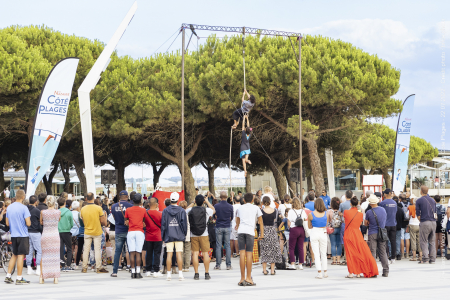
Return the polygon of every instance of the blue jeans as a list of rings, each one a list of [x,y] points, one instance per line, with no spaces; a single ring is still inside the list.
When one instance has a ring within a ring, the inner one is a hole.
[[[226,252],[226,266],[231,266],[231,258],[230,239],[231,229],[229,228],[217,228],[215,229],[216,235],[216,265],[218,268],[221,264],[223,251],[222,250],[222,245],[224,241],[224,245]]]
[[[39,265],[41,260],[42,251],[41,250],[41,233],[29,233],[29,253],[26,257],[26,263],[29,268],[32,264],[32,260],[34,252],[35,251],[37,252],[36,257],[36,265]]]
[[[120,256],[122,254],[122,250],[123,246],[127,239],[127,233],[116,233],[115,238],[115,249],[114,260],[113,273],[117,273],[118,271]]]
[[[397,230],[396,235],[396,255],[400,255],[401,247],[401,232],[402,232],[401,230]]]
[[[340,238],[341,229],[340,227],[338,228],[334,228],[334,232],[333,233],[329,235],[331,244],[331,249],[332,257],[339,256],[343,255],[342,254],[342,246]]]

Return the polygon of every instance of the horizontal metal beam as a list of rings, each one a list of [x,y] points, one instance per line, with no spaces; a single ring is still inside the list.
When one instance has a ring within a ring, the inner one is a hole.
[[[302,37],[301,33],[287,32],[275,30],[262,29],[247,27],[240,27],[218,26],[201,25],[189,24],[182,24],[182,27],[187,29],[202,30],[214,31],[231,32],[237,33],[265,35],[279,36],[294,37]]]

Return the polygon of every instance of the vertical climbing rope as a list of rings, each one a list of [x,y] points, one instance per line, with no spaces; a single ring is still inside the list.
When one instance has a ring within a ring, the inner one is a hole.
[[[245,63],[245,27],[243,27],[242,43],[243,47],[242,49],[243,55],[243,64],[244,80],[244,90],[246,90],[246,80]]]

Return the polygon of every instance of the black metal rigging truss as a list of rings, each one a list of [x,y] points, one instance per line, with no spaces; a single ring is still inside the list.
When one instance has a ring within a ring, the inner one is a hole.
[[[201,25],[189,24],[182,24],[182,28],[194,30],[202,30],[215,31],[230,32],[248,34],[270,35],[275,36],[297,37],[302,37],[301,33],[287,32],[275,30],[262,29],[247,27],[240,27],[218,26]]]

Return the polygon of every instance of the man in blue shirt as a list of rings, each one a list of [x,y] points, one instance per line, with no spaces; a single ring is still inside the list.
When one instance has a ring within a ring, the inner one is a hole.
[[[309,192],[307,196],[306,197],[306,198],[308,202],[305,204],[305,208],[311,211],[311,212],[315,210],[314,206],[314,202],[315,198],[314,193],[310,192]]]
[[[435,263],[436,257],[435,236],[436,228],[436,203],[428,194],[428,186],[421,186],[421,197],[415,201],[416,209],[416,213],[417,217],[420,222],[419,226],[420,244],[422,251],[423,255],[422,261],[419,261],[419,264],[423,264],[428,262],[431,264]],[[430,251],[428,245],[430,244]]]
[[[23,264],[24,258],[29,252],[29,244],[28,227],[31,226],[31,216],[28,208],[22,203],[25,198],[25,192],[22,190],[18,190],[16,194],[16,201],[7,208],[6,217],[6,225],[10,227],[11,238],[13,254],[9,262],[8,271],[4,282],[9,284],[14,282],[11,278],[11,274],[17,262],[17,272],[16,285],[22,285],[31,283],[23,278],[22,279]]]
[[[374,258],[376,259],[377,251],[383,268],[382,277],[388,277],[389,270],[389,266],[386,249],[386,242],[378,238],[378,234],[379,228],[385,228],[385,225],[387,216],[386,211],[382,208],[377,206],[379,201],[377,197],[373,193],[367,200],[371,207],[372,208],[365,213],[366,216],[365,225],[368,226],[368,241],[369,247]]]
[[[226,266],[227,270],[231,270],[231,253],[230,242],[231,226],[231,222],[234,216],[233,211],[233,206],[227,203],[227,193],[223,191],[220,194],[220,202],[214,206],[217,218],[216,221],[216,226],[215,230],[216,234],[216,266],[213,268],[216,270],[220,270],[220,266],[222,261],[222,243],[224,240],[224,245],[226,252]]]
[[[322,195],[321,197],[323,200],[326,208],[329,209],[330,207],[330,197],[327,195],[327,191],[325,190],[322,191]]]
[[[392,198],[392,192],[390,189],[386,189],[383,193],[385,199],[379,203],[379,206],[385,209],[387,215],[385,228],[386,228],[389,239],[390,247],[391,250],[389,259],[391,264],[395,263],[396,247],[396,230],[397,232],[396,224],[397,226],[396,217],[398,207],[396,202]],[[386,248],[389,254],[389,247]]]
[[[127,239],[128,227],[125,223],[125,217],[124,219],[126,209],[133,206],[128,200],[128,193],[125,189],[119,193],[119,202],[114,204],[111,209],[111,213],[114,218],[115,224],[115,249],[113,271],[110,277],[117,277],[117,274],[119,266],[120,254],[121,256],[123,246]],[[128,257],[127,258],[127,264],[130,264]]]

